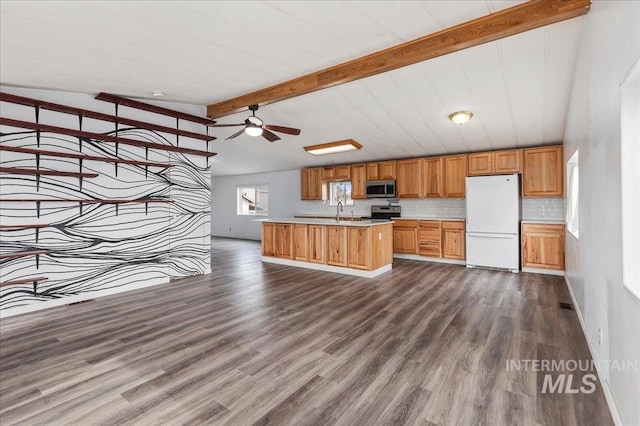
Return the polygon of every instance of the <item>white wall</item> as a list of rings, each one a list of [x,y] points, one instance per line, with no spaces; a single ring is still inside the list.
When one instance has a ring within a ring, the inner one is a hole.
[[[640,2],[608,1],[593,1],[590,13],[586,15],[578,55],[564,139],[566,160],[579,149],[580,169],[580,240],[568,232],[566,236],[566,274],[580,312],[584,320],[595,360],[640,361],[640,301],[623,286],[622,279],[620,140],[620,85],[640,55]],[[603,370],[601,378],[610,391],[622,421],[626,425],[640,425],[640,372],[616,371]],[[602,347],[598,342],[599,328],[603,331]]]
[[[138,166],[83,160],[82,171],[98,174],[81,182],[71,177],[43,176],[37,181],[32,175],[4,174],[0,177],[0,221],[4,225],[45,225],[36,236],[34,229],[0,229],[0,250],[5,253],[46,249],[48,254],[40,256],[38,264],[33,256],[5,259],[0,262],[0,282],[18,280],[41,276],[47,277],[33,294],[30,284],[6,286],[0,289],[0,317],[30,311],[80,300],[166,282],[171,278],[210,272],[210,172],[205,158],[153,149],[148,152],[141,147],[106,142],[97,137],[79,143],[78,138],[59,133],[42,132],[38,138],[36,132],[2,124],[0,138],[1,145],[91,155],[172,163],[172,168]],[[108,114],[115,114],[115,104],[96,100],[93,95],[0,86],[2,92]],[[40,168],[68,172],[79,172],[79,160],[42,154],[38,164],[35,155],[2,150],[0,164],[4,167]],[[167,144],[175,143],[175,135],[119,125],[118,135],[125,138]],[[76,130],[80,129],[79,117],[44,109],[40,111],[38,123]],[[171,127],[176,125],[175,118],[121,106],[118,111],[119,116]],[[35,108],[2,101],[1,115],[5,118],[35,122]],[[81,129],[90,132],[112,134],[116,124],[84,117]],[[74,203],[42,203],[39,216],[34,202],[6,202],[12,199],[108,200],[80,206]],[[154,102],[164,107],[201,116],[206,115],[204,106]],[[108,201],[144,198],[161,198],[172,203],[125,203],[115,206]],[[180,146],[203,150],[205,144],[199,140],[181,137]],[[179,128],[202,133],[205,127],[200,124],[183,122]]]
[[[302,202],[300,198],[300,170],[295,170],[288,171],[242,175],[212,177],[212,204],[211,231],[213,236],[218,236],[259,240],[261,236],[261,224],[254,219],[263,218],[262,216],[237,216],[237,186],[264,185],[269,185],[269,217],[275,218],[282,217],[290,217],[302,210]]]

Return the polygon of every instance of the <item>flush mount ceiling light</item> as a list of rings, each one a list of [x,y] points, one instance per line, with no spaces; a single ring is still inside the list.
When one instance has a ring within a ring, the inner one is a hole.
[[[165,95],[165,93],[161,91],[157,90],[156,90],[152,92],[152,96],[155,97],[164,97]]]
[[[458,111],[449,115],[449,119],[454,123],[459,125],[463,124],[467,122],[473,117],[473,113],[469,111]]]
[[[315,145],[309,146],[304,147],[304,150],[309,153],[315,155],[321,155],[330,154],[355,150],[361,149],[362,145],[352,139],[348,139],[339,141]]]

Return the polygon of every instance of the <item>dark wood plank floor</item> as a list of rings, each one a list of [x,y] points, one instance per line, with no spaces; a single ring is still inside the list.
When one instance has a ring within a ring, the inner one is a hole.
[[[459,266],[396,259],[393,271],[371,280],[259,262],[259,243],[237,240],[213,239],[212,274],[2,320],[0,330],[0,423],[4,426],[12,424],[230,424],[332,424],[355,425],[393,424],[464,425],[612,425],[600,386],[593,394],[541,394],[542,372],[507,370],[508,359],[590,359],[575,312],[559,309],[558,302],[571,302],[561,277],[465,269]]]

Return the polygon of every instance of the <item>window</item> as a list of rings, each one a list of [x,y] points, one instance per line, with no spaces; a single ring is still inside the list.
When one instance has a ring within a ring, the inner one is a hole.
[[[268,216],[268,188],[265,184],[260,186],[256,186],[238,187],[237,196],[237,215],[259,215]]]
[[[343,205],[354,205],[354,202],[351,197],[351,182],[329,182],[329,196],[330,206],[337,206],[338,202],[341,201]]]
[[[636,296],[640,298],[640,251],[640,192],[637,187],[640,180],[640,168],[637,161],[640,157],[640,122],[638,118],[640,114],[640,61],[637,61],[621,86],[621,102],[620,106],[621,118],[621,169],[622,251],[623,281],[625,286]]]
[[[578,213],[579,185],[579,170],[578,161],[579,155],[577,150],[569,160],[567,164],[567,197],[566,216],[567,230],[573,234],[577,239],[579,236],[579,217]]]

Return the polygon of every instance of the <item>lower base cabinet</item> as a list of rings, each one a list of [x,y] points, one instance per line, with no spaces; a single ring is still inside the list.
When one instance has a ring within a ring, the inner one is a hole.
[[[294,224],[294,259],[300,261],[309,261],[309,246],[308,229],[308,225],[302,224]]]
[[[465,239],[466,241],[465,228],[465,222],[461,220],[451,221],[429,220],[396,220],[393,227],[394,239],[394,253],[418,254],[422,256],[438,258],[443,258],[459,260],[465,260],[466,256]]]
[[[347,231],[347,251],[348,267],[367,270],[371,269],[371,234],[372,232],[370,228],[349,227]]]
[[[318,263],[325,264],[325,226],[317,225],[308,225],[308,261],[314,263]]]
[[[465,244],[465,223],[461,221],[442,221],[442,258],[462,260],[466,259]]]
[[[262,256],[276,256],[275,243],[275,233],[276,223],[263,223],[262,230]]]
[[[564,270],[564,224],[522,224],[521,230],[522,266],[558,270]]]
[[[418,220],[398,220],[393,225],[393,252],[412,254],[418,254],[418,233],[417,228],[418,224]]]
[[[276,223],[275,236],[276,257],[280,258],[289,259],[294,259],[293,234],[293,224],[286,224]]]
[[[347,226],[326,226],[326,233],[327,248],[326,253],[326,262],[328,265],[339,266],[347,266]]]

